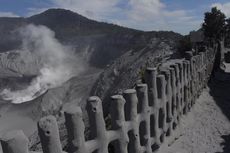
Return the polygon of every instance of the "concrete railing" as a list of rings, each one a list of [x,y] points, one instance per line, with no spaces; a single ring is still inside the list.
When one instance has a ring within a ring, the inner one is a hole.
[[[144,152],[148,153],[157,152],[160,146],[170,144],[177,137],[180,130],[180,125],[181,117],[191,109],[202,90],[206,86],[212,70],[215,53],[215,50],[208,50],[193,56],[189,51],[186,55],[186,59],[173,61],[164,64],[159,68],[147,68],[144,77],[144,81],[137,84],[135,89],[124,90],[123,95],[115,95],[111,97],[111,109],[109,115],[111,119],[111,129],[107,131],[103,114],[102,101],[97,97],[89,97],[87,104],[87,108],[90,126],[90,139],[86,140],[84,135],[85,131],[85,125],[83,121],[82,111],[80,107],[70,105],[65,107],[65,120],[68,137],[68,153],[108,153],[108,146],[113,146],[110,152],[121,153],[140,153]],[[63,153],[59,135],[56,118],[52,116],[48,116],[41,119],[38,124],[38,131],[42,146],[43,153]],[[29,153],[28,144],[28,140],[25,136],[22,131],[14,131],[5,134],[1,139],[3,153]]]

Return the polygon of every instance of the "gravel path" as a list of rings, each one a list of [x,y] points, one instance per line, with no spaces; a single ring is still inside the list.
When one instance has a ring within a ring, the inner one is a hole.
[[[215,85],[213,84],[205,89],[190,112],[182,119],[182,134],[171,146],[167,148],[163,148],[161,152],[164,153],[230,153],[230,124],[229,120],[230,114],[230,87],[222,86],[222,84]]]

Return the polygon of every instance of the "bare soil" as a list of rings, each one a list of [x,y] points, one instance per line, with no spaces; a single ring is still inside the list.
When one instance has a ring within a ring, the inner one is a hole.
[[[230,153],[230,121],[229,123],[230,115],[230,83],[225,81],[226,82],[221,82],[216,80],[212,80],[208,87],[204,89],[201,95],[192,109],[187,115],[183,117],[182,122],[182,132],[180,137],[170,146],[166,148],[162,148],[162,153]]]

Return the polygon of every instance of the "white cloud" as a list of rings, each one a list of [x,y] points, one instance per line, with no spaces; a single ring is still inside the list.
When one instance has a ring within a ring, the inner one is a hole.
[[[141,20],[139,21],[145,20],[147,19],[156,17],[161,16],[161,10],[166,6],[158,0],[129,0],[130,9],[129,12],[128,11],[130,17],[135,20]]]
[[[0,12],[0,17],[20,17],[12,12]]]
[[[129,0],[130,4],[130,9],[128,12],[129,20],[132,20],[132,23],[126,20],[124,24],[127,26],[130,26],[134,28],[140,28],[144,30],[171,30],[185,34],[192,30],[197,29],[201,26],[200,25],[196,23],[201,22],[196,19],[196,17],[189,14],[192,12],[189,10],[168,10],[167,5],[163,3],[159,0]]]
[[[222,11],[227,17],[230,17],[230,2],[228,2],[223,4],[219,3],[215,3],[210,6],[212,7],[216,7]]]
[[[117,23],[120,25],[138,29],[145,30],[171,30],[185,34],[192,30],[199,28],[200,24],[198,24],[198,20],[191,15],[191,11],[187,10],[169,10],[166,4],[165,4],[159,0],[100,0],[51,0],[53,4],[53,7],[59,8],[63,8],[71,10],[89,18],[101,21],[105,21],[110,22]],[[30,9],[30,15],[40,11],[43,9]],[[171,25],[168,23],[174,23]],[[183,26],[186,25],[186,27]]]
[[[101,20],[106,18],[115,13],[119,11],[119,7],[115,6],[122,0],[51,0],[56,6],[54,7],[66,8],[81,14],[87,17]]]
[[[30,16],[38,14],[43,12],[47,10],[48,9],[50,8],[28,8],[28,10],[27,8],[28,12],[26,16]]]

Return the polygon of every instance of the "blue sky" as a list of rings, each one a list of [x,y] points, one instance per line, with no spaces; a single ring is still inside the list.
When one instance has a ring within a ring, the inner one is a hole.
[[[227,17],[230,17],[230,0],[162,0],[0,0],[0,16],[9,16],[7,17],[22,16],[27,17],[41,12],[47,9],[52,8],[63,8],[71,10],[83,15],[89,18],[101,21],[109,22],[124,26],[147,31],[156,30],[168,30],[178,32],[182,34],[186,34],[190,32],[189,31],[198,29],[203,21],[204,12],[209,11],[212,6],[216,6],[220,9],[225,13]]]

